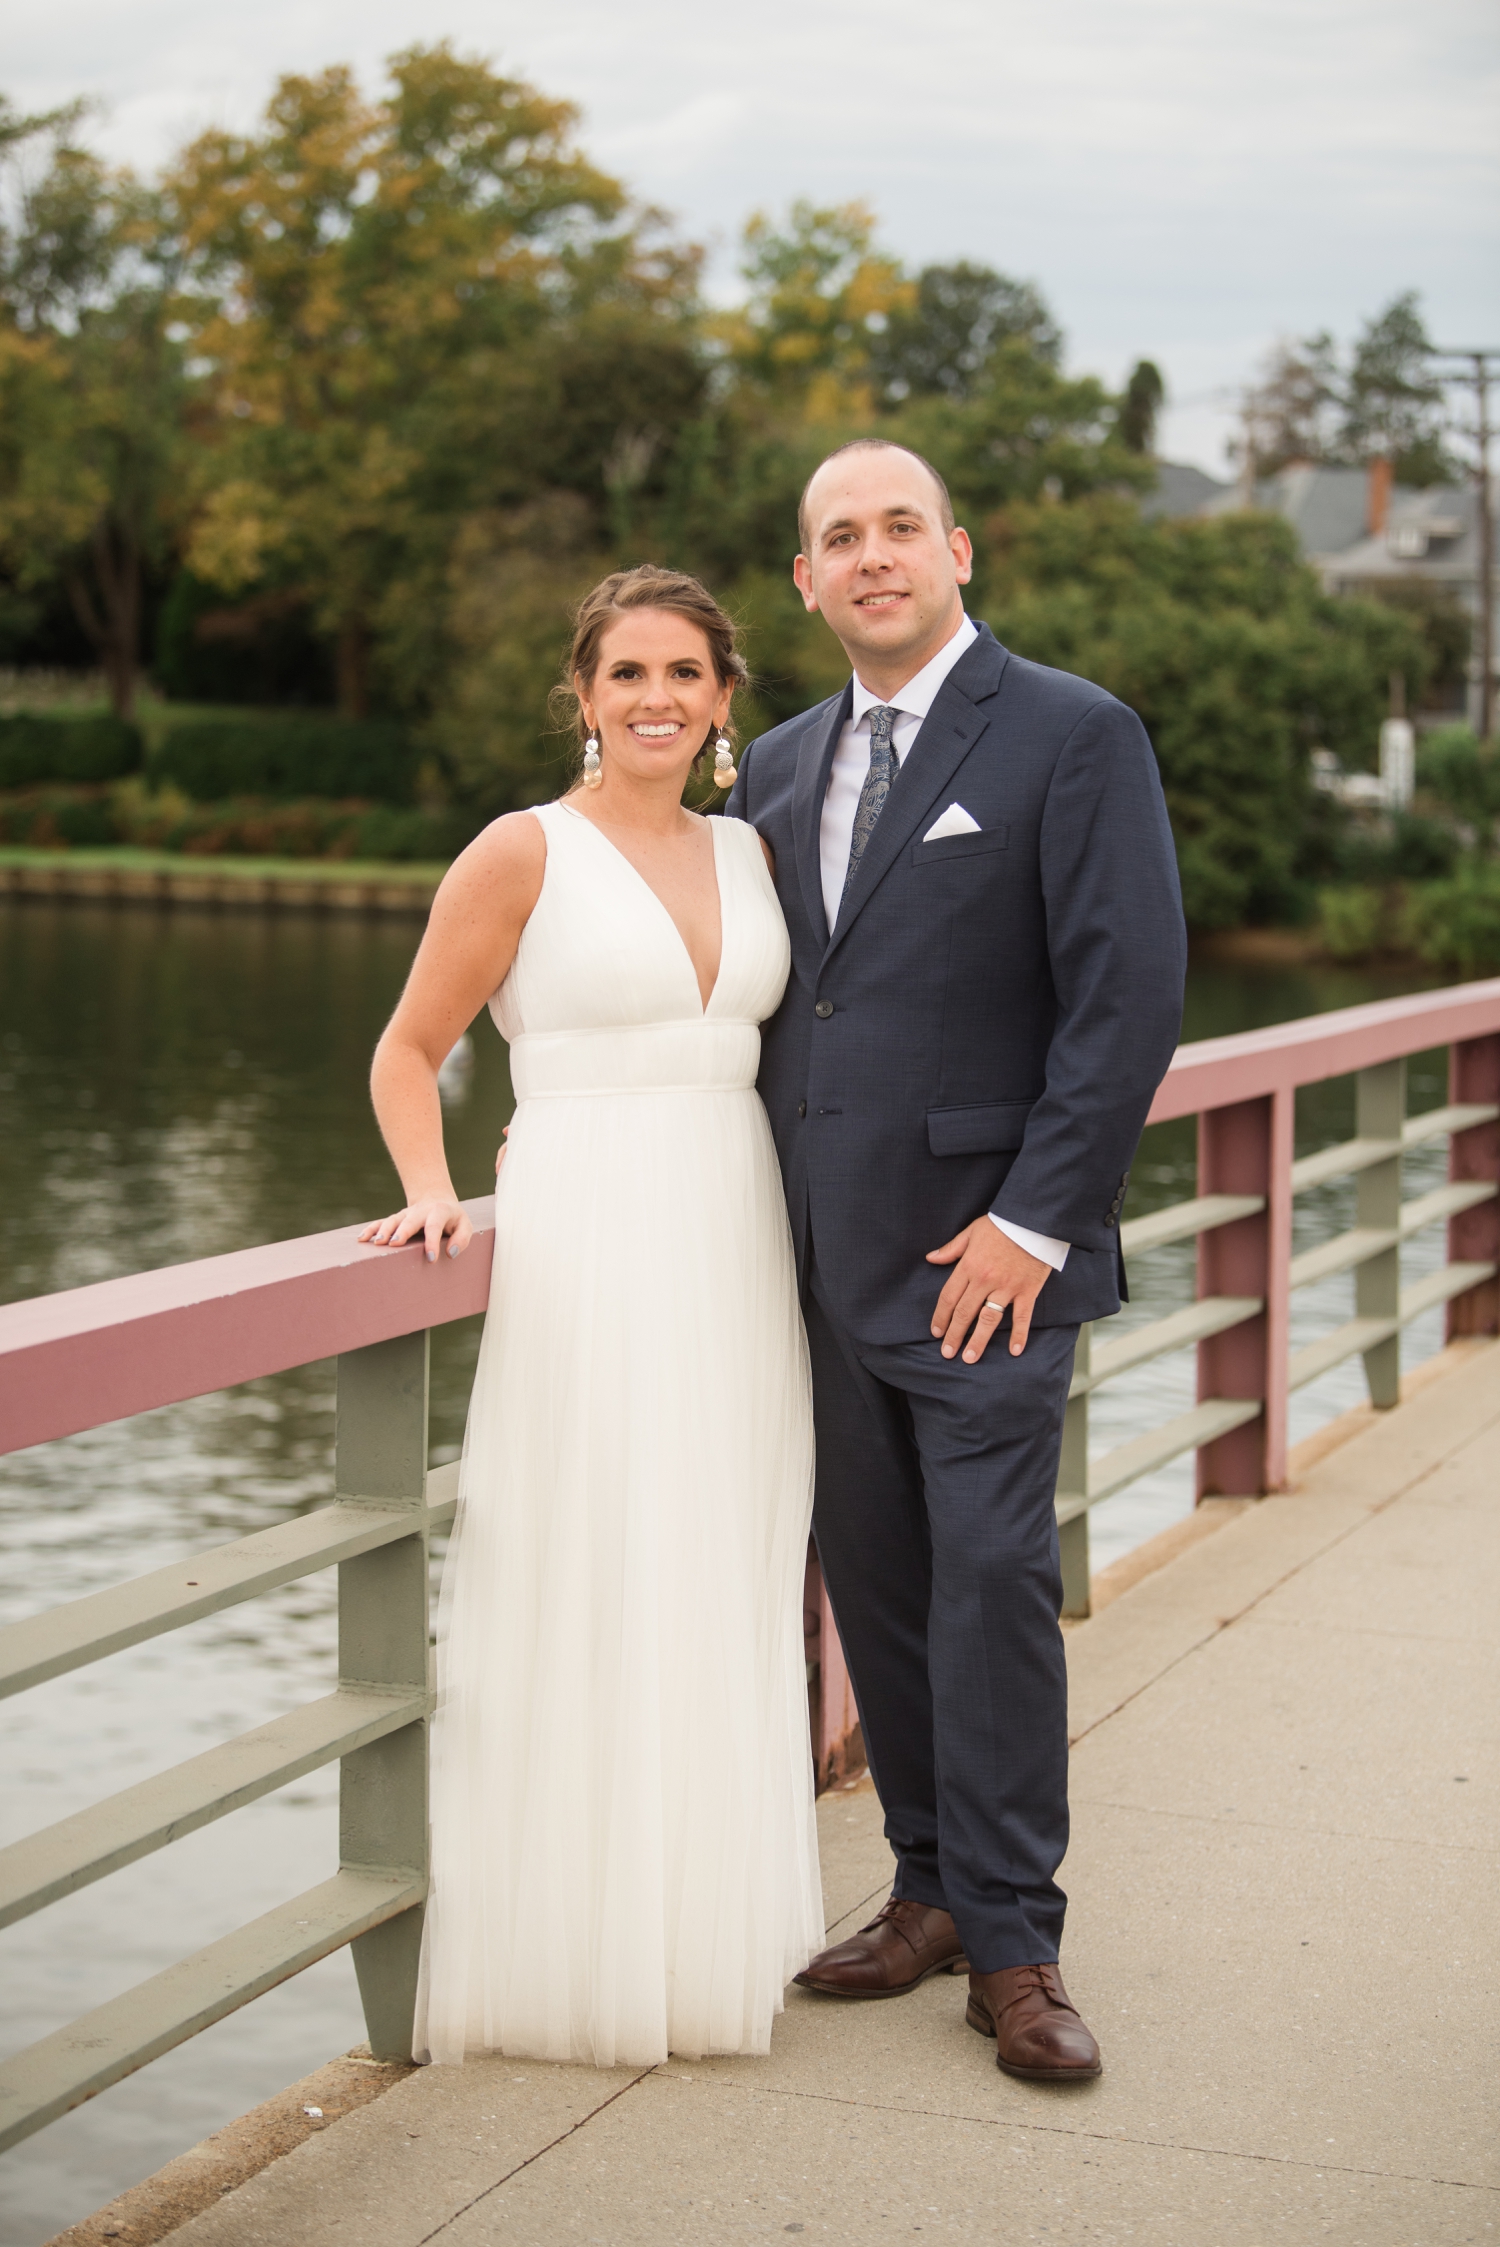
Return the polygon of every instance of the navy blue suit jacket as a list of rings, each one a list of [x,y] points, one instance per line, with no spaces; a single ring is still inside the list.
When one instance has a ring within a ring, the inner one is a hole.
[[[1043,1285],[1033,1323],[1068,1324],[1116,1312],[1124,1283],[1118,1231],[1129,1162],[1180,1030],[1185,941],[1173,844],[1153,752],[1137,716],[1094,684],[1013,656],[985,628],[948,675],[899,772],[832,936],[820,886],[819,829],[835,746],[851,707],[851,689],[755,740],[744,753],[726,812],[749,821],[771,845],[794,963],[785,999],[765,1028],[759,1081],[780,1156],[800,1274],[814,1241],[820,1281],[849,1333],[875,1343],[925,1339],[946,1270],[923,1259],[986,1211],[1072,1244],[1066,1267]],[[925,831],[956,799],[981,830],[924,843]]]

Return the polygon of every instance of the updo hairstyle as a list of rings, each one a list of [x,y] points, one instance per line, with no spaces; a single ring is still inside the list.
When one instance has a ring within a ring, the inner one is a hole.
[[[561,723],[572,726],[580,752],[588,734],[574,681],[577,677],[590,690],[600,662],[603,639],[613,622],[635,610],[651,609],[672,613],[697,627],[706,639],[719,685],[743,688],[749,683],[749,670],[738,648],[736,625],[696,577],[649,563],[605,577],[582,601],[575,612],[573,640],[562,677],[552,695],[553,707]],[[696,774],[707,746],[706,739],[692,762]],[[734,738],[732,717],[725,730]]]

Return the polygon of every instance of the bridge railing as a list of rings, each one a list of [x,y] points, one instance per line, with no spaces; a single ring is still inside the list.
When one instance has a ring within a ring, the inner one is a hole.
[[[398,1253],[360,1246],[355,1227],[0,1307],[0,1450],[14,1450],[333,1355],[338,1363],[333,1503],[263,1531],[33,1617],[0,1632],[0,1694],[16,1693],[329,1566],[338,1568],[338,1677],[335,1691],[0,1850],[0,1925],[7,1925],[324,1765],[340,1762],[339,1870],[328,1879],[0,2064],[0,2150],[19,2140],[339,1947],[351,1944],[372,2049],[379,2058],[409,2056],[428,1854],[429,1536],[455,1513],[458,1465],[427,1469],[429,1329],[485,1309],[493,1248],[492,1203],[467,1204],[477,1238],[462,1260],[427,1265],[419,1244]]]
[[[458,1467],[428,1468],[428,1332],[485,1308],[493,1246],[491,1205],[474,1202],[475,1247],[457,1263],[360,1247],[351,1228],[0,1307],[0,1450],[11,1451],[333,1355],[338,1365],[332,1502],[311,1513],[0,1631],[0,1693],[17,1692],[331,1565],[339,1569],[338,1681],[334,1692],[0,1850],[0,1926],[19,1919],[323,1765],[340,1762],[340,1865],[333,1877],[0,2064],[0,2148],[15,2142],[335,1949],[351,1945],[372,2047],[381,2058],[409,2053],[427,1862],[427,1722],[430,1712],[428,1538],[454,1515]],[[1363,1353],[1376,1403],[1395,1401],[1399,1326],[1435,1302],[1448,1301],[1450,1332],[1495,1331],[1500,1254],[1500,980],[1344,1012],[1180,1049],[1151,1117],[1199,1116],[1199,1186],[1194,1198],[1121,1227],[1128,1258],[1192,1236],[1199,1241],[1197,1300],[1118,1341],[1080,1337],[1058,1497],[1068,1607],[1087,1611],[1087,1508],[1179,1453],[1197,1450],[1200,1493],[1259,1494],[1285,1482],[1287,1398],[1292,1388],[1354,1352]],[[1190,1345],[1198,1351],[1198,1402],[1190,1412],[1088,1463],[1087,1400],[1102,1383]],[[816,1565],[808,1570],[815,1754],[821,1784],[858,1758],[855,1705]],[[1297,1087],[1353,1071],[1359,1079],[1356,1139],[1294,1163],[1291,1109]],[[1360,1178],[1356,1228],[1295,1262],[1290,1256],[1292,1196],[1343,1172]],[[1294,1356],[1288,1346],[1291,1291],[1344,1268],[1358,1271],[1357,1317]],[[1443,1043],[1452,1049],[1450,1103],[1434,1115],[1404,1118],[1405,1057]],[[1403,1204],[1399,1168],[1406,1147],[1442,1132],[1450,1138],[1450,1185]],[[1450,1256],[1442,1272],[1400,1291],[1399,1242],[1418,1226],[1447,1220]]]
[[[1371,1403],[1384,1408],[1398,1401],[1400,1330],[1424,1312],[1446,1304],[1448,1336],[1495,1332],[1500,1311],[1500,979],[1347,1009],[1180,1048],[1152,1107],[1150,1122],[1197,1117],[1197,1194],[1120,1226],[1127,1262],[1188,1238],[1197,1239],[1196,1299],[1164,1317],[1108,1341],[1080,1332],[1058,1489],[1066,1614],[1087,1615],[1089,1595],[1088,1509],[1189,1450],[1197,1453],[1197,1496],[1267,1495],[1287,1482],[1289,1396],[1352,1356],[1362,1356]],[[1090,1460],[1089,1399],[1102,1385],[1189,1346],[1197,1351],[1197,1401],[1192,1408]],[[1294,1160],[1294,1099],[1299,1088],[1354,1076],[1355,1136]],[[1355,1225],[1294,1257],[1291,1218],[1296,1197],[1344,1176],[1357,1180]],[[1355,1316],[1295,1351],[1290,1346],[1291,1298],[1299,1289],[1351,1270],[1355,1276]],[[1449,1098],[1442,1108],[1407,1116],[1408,1057],[1446,1044],[1449,1050]],[[1448,1184],[1403,1200],[1403,1156],[1439,1138],[1448,1141]],[[1447,1226],[1447,1257],[1442,1267],[1403,1288],[1401,1243],[1439,1223]]]

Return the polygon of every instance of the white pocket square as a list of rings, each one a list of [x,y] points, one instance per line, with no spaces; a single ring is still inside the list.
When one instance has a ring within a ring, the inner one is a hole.
[[[979,823],[956,801],[949,805],[922,838],[925,843],[958,835],[979,832]]]

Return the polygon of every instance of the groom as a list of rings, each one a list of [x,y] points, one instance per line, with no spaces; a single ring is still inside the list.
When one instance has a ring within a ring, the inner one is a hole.
[[[818,1449],[814,1533],[897,1866],[893,1896],[866,1930],[816,1957],[797,1981],[835,1997],[896,1997],[940,1970],[969,1971],[968,2022],[996,2040],[999,2066],[1028,2079],[1067,2083],[1099,2074],[1099,2051],[1057,1972],[1066,1897],[1055,1880],[1068,1837],[1066,1693],[1054,1487],[1077,1328],[1121,1304],[1120,1214],[1136,1141],[1178,1035],[1185,944],[1172,840],[1150,743],[1134,714],[1092,684],[1013,656],[962,607],[972,551],[937,472],[911,451],[869,439],[826,458],[803,494],[795,584],[840,640],[854,672],[841,694],[751,744],[727,807],[769,842],[792,947],[792,981],[765,1033],[759,1083],[780,1152],[810,1339]]]

